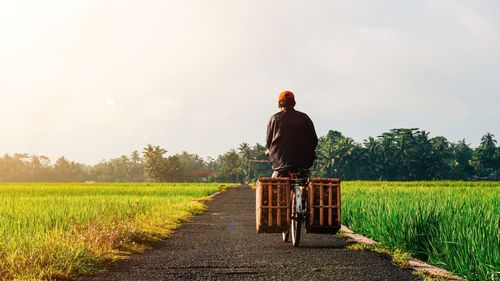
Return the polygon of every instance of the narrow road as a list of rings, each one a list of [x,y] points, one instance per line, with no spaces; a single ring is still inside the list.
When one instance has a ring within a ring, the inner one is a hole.
[[[240,186],[217,195],[213,201],[209,202],[207,212],[186,223],[173,234],[144,253],[132,255],[130,259],[116,262],[109,268],[109,272],[88,277],[83,277],[79,280],[252,280],[399,280],[419,280],[408,270],[401,269],[393,265],[389,256],[367,251],[353,251],[345,249],[346,243],[343,239],[331,235],[303,234],[300,248],[293,248],[290,243],[281,242],[280,234],[255,234],[255,191],[245,186]]]

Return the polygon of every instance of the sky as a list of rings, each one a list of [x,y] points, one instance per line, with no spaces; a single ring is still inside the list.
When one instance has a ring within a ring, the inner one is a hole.
[[[420,128],[430,132],[430,136],[444,136],[454,142],[464,139],[475,148],[486,131],[492,133],[500,140],[500,1],[430,0],[352,0],[348,1],[244,0],[151,0],[143,1],[17,0],[0,2],[0,154],[21,152],[49,156],[53,161],[62,154],[71,160],[91,164],[142,149],[148,144],[159,145],[167,150],[169,155],[184,151],[215,157],[243,143],[264,143],[266,126],[271,115],[277,112],[277,96],[281,90],[291,90],[296,94],[297,109],[311,116],[319,136],[335,129],[357,141],[376,136],[393,128]]]

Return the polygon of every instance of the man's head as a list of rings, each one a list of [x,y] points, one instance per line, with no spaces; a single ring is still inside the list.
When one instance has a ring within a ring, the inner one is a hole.
[[[295,101],[294,94],[290,91],[287,90],[280,93],[278,99],[278,107],[281,109],[289,109],[294,108],[295,104],[296,104]]]

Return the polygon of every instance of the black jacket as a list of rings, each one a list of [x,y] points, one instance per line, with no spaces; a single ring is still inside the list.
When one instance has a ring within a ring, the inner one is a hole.
[[[267,127],[267,135],[266,146],[269,150],[273,170],[280,171],[290,168],[298,168],[307,169],[311,167],[315,158],[315,150],[318,140],[313,123],[309,117],[304,113],[292,109],[288,109],[277,113],[272,116]]]

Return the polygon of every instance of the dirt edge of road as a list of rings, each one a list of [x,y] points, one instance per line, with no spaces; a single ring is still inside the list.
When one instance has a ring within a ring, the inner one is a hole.
[[[445,280],[456,281],[467,281],[461,277],[454,275],[450,272],[444,269],[433,266],[418,259],[412,257],[408,262],[408,267],[412,269],[416,272],[428,276],[435,278],[444,278]],[[348,241],[366,245],[371,246],[380,245],[380,243],[376,241],[356,233],[350,229],[343,225],[342,226],[339,232],[341,237],[349,239]]]

